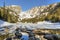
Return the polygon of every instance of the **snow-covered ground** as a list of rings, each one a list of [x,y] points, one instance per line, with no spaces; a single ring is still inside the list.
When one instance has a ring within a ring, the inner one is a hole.
[[[36,23],[35,24],[33,23],[20,23],[22,22],[18,23],[13,23],[15,24],[11,23],[10,23],[0,20],[0,27],[13,25],[14,27],[12,28],[15,28],[15,26],[18,27],[26,28],[24,27],[31,28],[42,28],[55,29],[60,29],[60,23],[53,23],[45,21]]]
[[[31,29],[34,28],[38,28],[45,29],[43,28],[48,29],[60,29],[60,23],[53,23],[45,21],[41,22],[39,22],[34,24],[32,23],[17,23],[17,27],[18,26],[22,27],[20,26],[25,27],[26,27],[30,29],[31,27]]]
[[[0,27],[3,26],[13,25],[11,24],[13,23],[10,23],[0,20]]]
[[[51,28],[51,29],[57,29],[57,28],[60,29],[60,23],[51,23],[51,22],[47,22],[47,21],[39,22],[34,24],[33,23],[15,23],[16,24],[10,23],[0,20],[0,27],[3,27],[3,26],[9,26],[9,25],[13,25],[14,27],[17,26],[17,27],[22,27],[22,28],[27,27],[27,28],[48,28],[48,29]],[[16,25],[14,26],[14,25]]]
[[[3,30],[4,28],[4,26],[8,26],[8,27],[10,31],[9,30],[10,33],[14,31],[17,27],[21,28],[34,29],[38,28],[43,29],[60,29],[60,23],[51,23],[46,21],[35,23],[36,24],[30,23],[14,23],[16,24],[6,22],[1,20],[0,21],[0,30]]]

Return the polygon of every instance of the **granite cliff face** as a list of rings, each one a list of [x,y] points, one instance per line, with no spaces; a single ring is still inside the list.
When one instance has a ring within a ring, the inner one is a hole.
[[[12,5],[10,6],[6,6],[6,9],[10,8],[8,9],[15,11],[13,12],[20,13],[22,11],[20,6],[16,5]]]
[[[29,10],[25,12],[22,14],[23,16],[21,17],[22,18],[22,22],[32,22],[33,20],[34,22],[39,22],[39,21],[52,21],[52,22],[59,22],[60,21],[60,16],[58,16],[58,13],[60,15],[60,11],[59,10],[60,10],[60,3],[54,3],[55,4],[47,5],[47,6],[39,6],[39,7],[34,7],[34,8],[32,8]],[[28,15],[27,14],[28,14]],[[26,17],[27,16],[27,17]],[[58,16],[58,17],[57,16]],[[57,19],[57,20],[56,19]],[[30,20],[30,21],[29,21]]]
[[[12,22],[13,23],[18,22],[19,15],[18,15],[21,11],[21,7],[16,5],[12,5],[10,6],[0,7],[0,19],[1,19],[8,22]]]
[[[7,21],[13,22],[19,22],[17,21],[24,22],[30,22],[34,23],[42,21],[46,21],[55,22],[60,22],[60,10],[59,12],[60,8],[60,3],[55,3],[53,4],[44,6],[34,7],[28,10],[23,12],[20,6],[14,5],[4,7],[6,8],[2,7],[0,8],[0,12],[1,16],[0,14],[1,18],[2,19],[3,19]],[[3,18],[3,16],[4,16],[4,17]],[[7,19],[6,20],[6,18],[7,18]],[[12,20],[13,21],[11,21],[11,20]]]
[[[27,13],[35,15],[46,15],[50,12],[56,8],[56,6],[60,5],[59,3],[54,3],[56,4],[46,5],[48,6],[43,6],[35,7],[27,11]]]

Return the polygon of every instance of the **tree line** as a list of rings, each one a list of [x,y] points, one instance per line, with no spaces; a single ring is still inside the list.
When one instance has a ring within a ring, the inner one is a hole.
[[[8,8],[7,9],[3,7],[0,7],[0,19],[8,22],[15,23],[18,21],[18,17],[17,13],[12,10]],[[10,14],[10,12],[11,12],[11,13]],[[15,14],[16,14],[16,15],[15,16]]]

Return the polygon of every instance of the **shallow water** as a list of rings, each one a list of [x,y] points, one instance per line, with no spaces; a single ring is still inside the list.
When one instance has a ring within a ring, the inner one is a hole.
[[[26,35],[23,35],[22,38],[24,40],[28,40],[30,38]]]

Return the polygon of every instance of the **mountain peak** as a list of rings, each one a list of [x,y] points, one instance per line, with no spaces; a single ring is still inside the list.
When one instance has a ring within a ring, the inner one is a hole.
[[[54,19],[54,20],[52,19],[53,17],[56,17],[57,18],[57,20],[60,20],[60,18],[59,18],[58,14],[59,14],[59,10],[60,10],[60,3],[54,3],[55,4],[47,5],[47,6],[39,6],[39,7],[34,7],[34,8],[32,8],[31,9],[25,12],[26,14],[24,14],[25,16],[24,16],[25,18],[23,18],[23,16],[21,18],[22,18],[22,23],[25,20],[27,22],[28,21],[29,22],[29,20],[31,20],[30,23],[31,21],[38,22],[38,21],[43,21],[43,20],[48,19],[49,21],[53,21],[56,22],[56,19]],[[28,18],[26,16],[28,16]],[[58,19],[57,16],[58,16]],[[29,14],[27,15],[27,14]],[[38,20],[36,21],[36,20]],[[29,15],[29,16],[28,15]],[[30,17],[31,17],[31,18]],[[50,17],[51,17],[51,18]],[[50,18],[50,19],[49,19]],[[55,21],[54,20],[55,20]]]

